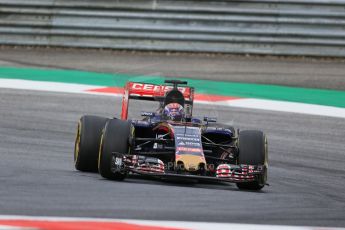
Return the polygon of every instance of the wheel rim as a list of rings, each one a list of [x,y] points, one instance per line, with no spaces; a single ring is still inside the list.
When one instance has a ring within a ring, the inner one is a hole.
[[[80,149],[81,131],[81,124],[79,120],[78,124],[76,137],[75,144],[74,159],[75,166],[77,163]]]
[[[103,144],[104,131],[103,129],[101,136],[99,149],[98,160],[98,171],[100,172],[101,155],[102,154]]]

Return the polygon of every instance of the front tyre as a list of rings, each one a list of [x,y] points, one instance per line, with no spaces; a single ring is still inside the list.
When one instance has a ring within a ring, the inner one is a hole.
[[[93,116],[86,115],[81,117],[78,123],[77,131],[76,135],[74,153],[74,160],[75,168],[80,171],[89,172],[97,172],[98,168],[98,158],[99,140],[103,129],[108,119],[103,117]]]
[[[246,130],[239,133],[239,153],[238,164],[257,165],[264,165],[264,173],[258,176],[258,180],[253,182],[237,183],[237,187],[240,189],[249,190],[261,190],[265,186],[267,179],[268,156],[267,139],[265,135],[262,131],[250,130]]]
[[[103,133],[101,137],[99,152],[98,170],[102,177],[112,180],[123,180],[126,176],[126,172],[114,172],[111,170],[112,166],[111,166],[113,158],[113,153],[122,154],[127,154],[129,150],[129,141],[130,129],[131,125],[130,122],[116,119],[110,119],[106,124]]]

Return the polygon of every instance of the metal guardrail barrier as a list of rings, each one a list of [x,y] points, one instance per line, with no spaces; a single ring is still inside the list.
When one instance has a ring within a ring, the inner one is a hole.
[[[345,57],[345,0],[215,0],[211,1],[199,0],[83,0],[0,0],[0,44],[7,45],[27,45],[104,48],[120,49],[205,52],[238,53],[284,55],[333,56]]]

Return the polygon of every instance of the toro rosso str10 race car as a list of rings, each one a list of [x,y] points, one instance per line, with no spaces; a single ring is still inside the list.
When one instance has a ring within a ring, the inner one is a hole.
[[[210,182],[235,182],[238,188],[250,190],[260,190],[266,185],[268,164],[267,147],[267,140],[265,135],[262,131],[252,130],[246,130],[240,131],[231,126],[217,124],[215,118],[207,117],[200,119],[193,116],[194,87],[187,87],[187,82],[175,80],[166,80],[164,85],[159,85],[134,82],[128,82],[125,87],[122,102],[121,118],[108,118],[85,115],[79,121],[75,143],[74,160],[76,169],[85,172],[99,172],[102,177],[112,180],[124,180],[127,176],[132,174],[149,176],[164,179]],[[143,118],[138,120],[127,119],[129,103],[132,99],[155,101],[160,105],[156,111],[142,112]]]

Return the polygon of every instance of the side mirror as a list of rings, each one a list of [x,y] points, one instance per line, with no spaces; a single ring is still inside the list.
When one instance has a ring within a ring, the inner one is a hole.
[[[215,117],[204,117],[204,121],[208,123],[213,122],[217,122],[217,118]]]

